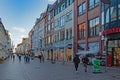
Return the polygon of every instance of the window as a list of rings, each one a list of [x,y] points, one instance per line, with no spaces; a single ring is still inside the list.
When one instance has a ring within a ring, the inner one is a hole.
[[[117,10],[116,6],[112,7],[111,8],[111,12],[110,10],[111,17],[111,21],[115,21],[117,17]]]
[[[85,32],[86,34],[85,29],[86,24],[84,23],[83,23],[79,25],[78,30],[78,38],[81,39],[86,37],[86,36]]]
[[[66,31],[66,40],[68,40],[69,33],[68,32],[68,28]]]
[[[64,33],[66,32],[63,30],[61,31],[60,32],[60,40],[63,41],[65,36]]]
[[[54,23],[54,27],[56,27],[60,25],[60,19],[59,18],[55,20]]]
[[[45,32],[47,32],[47,27],[45,27]]]
[[[61,8],[60,12],[61,11],[65,9],[65,3],[66,2],[62,3]]]
[[[109,12],[109,7],[106,12],[106,23],[109,23],[110,19],[109,18],[110,13]]]
[[[70,28],[70,40],[72,37],[72,28]]]
[[[118,15],[120,21],[120,4],[118,4]]]
[[[60,19],[60,25],[62,28],[65,24],[65,16],[62,16]]]
[[[95,7],[99,4],[99,0],[89,0],[89,9],[91,9]]]
[[[75,0],[66,0],[67,4],[66,2],[67,6],[71,5],[74,1]]]
[[[51,26],[52,30],[54,28],[53,23],[52,21]]]
[[[89,21],[89,36],[94,36],[99,35],[99,17],[96,18]]]
[[[57,7],[54,11],[54,15],[55,17],[58,13],[58,9]]]
[[[54,34],[54,42],[57,42],[57,34]]]
[[[50,25],[48,25],[48,32],[50,32]]]
[[[71,5],[70,4],[70,0],[67,0],[67,6]]]
[[[80,15],[84,13],[85,13],[86,9],[86,3],[85,2],[81,4],[80,4],[78,8],[78,15]]]
[[[120,4],[118,4],[118,26],[120,26]]]
[[[48,13],[48,20],[50,20],[50,13]]]
[[[73,11],[71,11],[67,13],[66,16],[66,21],[67,23],[70,19],[71,21],[73,17],[72,12]]]
[[[74,1],[75,0],[70,0],[70,6]]]
[[[48,38],[48,44],[50,44],[50,35]]]
[[[57,0],[58,3],[60,3],[60,0]]]
[[[83,6],[83,12],[87,11],[86,10],[86,3],[84,1]]]
[[[54,27],[57,27],[57,20],[55,20],[54,23]]]
[[[102,12],[101,23],[103,26],[104,24],[104,12]]]

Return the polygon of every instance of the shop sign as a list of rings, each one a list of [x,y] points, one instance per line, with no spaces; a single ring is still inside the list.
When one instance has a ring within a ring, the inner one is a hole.
[[[120,28],[111,28],[113,29],[109,29],[102,32],[103,35],[108,34],[116,33],[120,32]]]
[[[100,60],[96,59],[95,61],[94,59],[94,63],[93,66],[94,72],[99,72],[100,70]]]

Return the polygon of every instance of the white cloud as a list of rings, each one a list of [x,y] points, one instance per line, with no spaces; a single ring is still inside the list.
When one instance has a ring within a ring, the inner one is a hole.
[[[49,2],[55,2],[57,0],[46,0]]]
[[[13,27],[13,29],[22,33],[24,33],[26,30],[23,28],[17,27]]]
[[[21,38],[24,38],[24,35],[22,35]]]

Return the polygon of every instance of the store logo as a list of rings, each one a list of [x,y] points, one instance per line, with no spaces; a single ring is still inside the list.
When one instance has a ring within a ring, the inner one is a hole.
[[[120,32],[120,28],[111,28],[113,29],[109,29],[102,32],[103,35],[107,34],[111,34]]]

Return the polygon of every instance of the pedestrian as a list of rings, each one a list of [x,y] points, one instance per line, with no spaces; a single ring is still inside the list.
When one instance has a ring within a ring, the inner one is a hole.
[[[13,58],[13,62],[15,59],[15,55],[13,53],[13,57],[12,55]]]
[[[44,63],[44,56],[42,54],[42,60]]]
[[[21,62],[21,55],[19,53],[18,58],[19,56],[19,62]]]
[[[77,55],[75,55],[74,59],[73,59],[75,67],[76,72],[78,72],[78,68],[80,61],[79,56]]]
[[[83,63],[85,68],[85,72],[87,72],[87,65],[89,61],[88,57],[86,55],[83,59]]]
[[[27,55],[25,53],[24,58],[24,62],[27,63]]]
[[[40,55],[38,57],[41,64],[41,60],[42,56]]]

